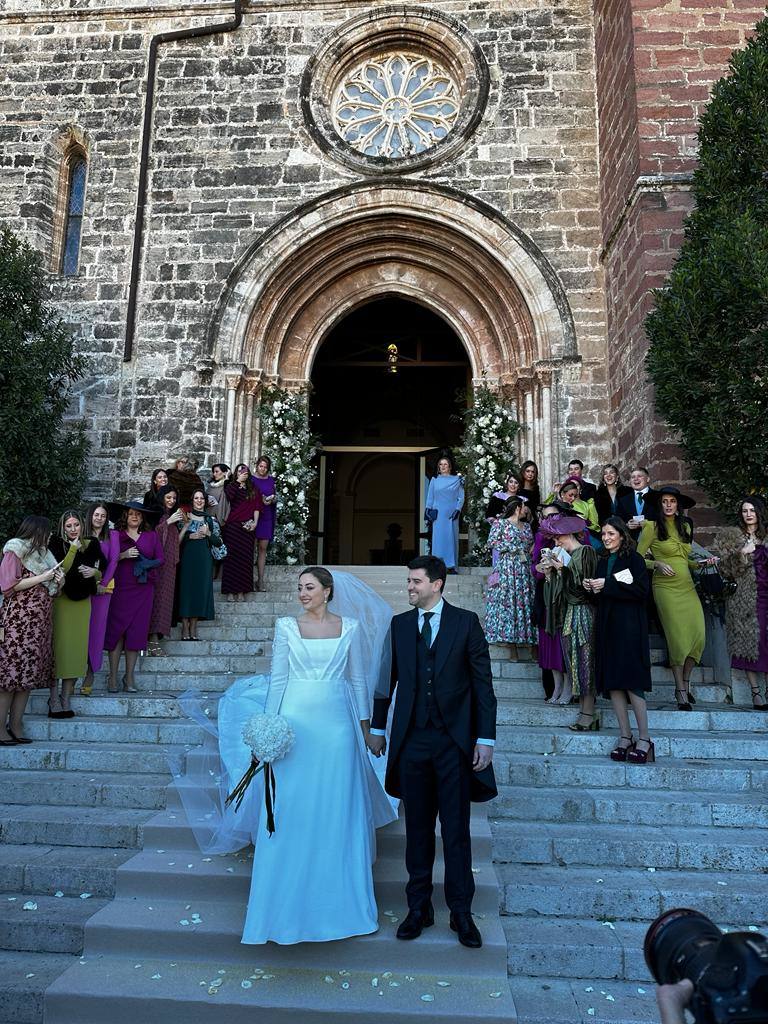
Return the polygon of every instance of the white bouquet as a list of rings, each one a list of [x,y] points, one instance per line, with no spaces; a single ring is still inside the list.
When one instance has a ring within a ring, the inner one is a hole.
[[[280,715],[257,713],[248,720],[243,728],[242,734],[245,744],[250,748],[252,756],[251,764],[236,786],[226,799],[226,807],[235,800],[235,812],[238,811],[247,789],[254,778],[260,771],[264,771],[265,791],[265,802],[267,813],[267,828],[270,835],[275,832],[273,809],[276,792],[275,776],[272,763],[286,756],[292,748],[295,740],[294,732],[286,719]]]

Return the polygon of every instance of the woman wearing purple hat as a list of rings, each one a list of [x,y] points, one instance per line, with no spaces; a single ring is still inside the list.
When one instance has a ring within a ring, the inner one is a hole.
[[[578,516],[558,515],[544,520],[540,528],[543,533],[554,538],[556,546],[550,555],[545,555],[537,567],[545,576],[544,596],[547,612],[546,631],[552,636],[559,629],[562,636],[565,669],[574,693],[579,696],[580,712],[577,721],[569,727],[575,732],[599,731],[599,720],[595,712],[594,631],[594,611],[589,593],[584,589],[583,580],[596,576],[597,556],[593,548],[580,542],[584,528],[584,521]]]

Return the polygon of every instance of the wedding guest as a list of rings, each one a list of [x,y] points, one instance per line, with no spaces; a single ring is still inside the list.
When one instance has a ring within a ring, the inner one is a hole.
[[[97,587],[107,566],[99,541],[85,536],[85,525],[78,511],[69,509],[60,517],[57,534],[50,541],[49,549],[65,574],[62,587],[53,604],[54,676],[50,685],[49,718],[75,717],[70,705],[77,679],[85,676],[88,668],[88,653],[91,610],[91,600],[97,593]],[[61,678],[61,693],[57,686]]]
[[[208,504],[221,526],[225,522],[229,511],[229,505],[224,490],[226,483],[230,481],[231,473],[230,467],[224,463],[216,463],[211,466],[211,477],[206,488],[206,493],[208,500]]]
[[[213,620],[215,616],[213,589],[213,559],[212,548],[220,547],[222,538],[218,520],[208,511],[205,491],[201,487],[192,493],[192,507],[185,519],[179,537],[181,543],[180,560],[178,575],[178,615],[182,624],[182,640],[197,641],[197,624],[200,619]]]
[[[610,697],[619,725],[620,734],[618,743],[610,755],[612,761],[642,763],[655,761],[655,747],[649,736],[646,693],[652,689],[650,652],[647,623],[646,604],[651,585],[644,559],[637,552],[635,543],[624,521],[619,516],[612,516],[602,526],[602,539],[607,555],[599,560],[595,577],[583,579],[583,587],[594,597],[596,604],[595,648],[596,652],[596,687],[598,694]],[[634,740],[629,721],[630,706],[636,719],[638,738]]]
[[[571,691],[579,696],[580,709],[578,720],[568,728],[578,732],[599,731],[600,724],[595,708],[594,645],[594,611],[590,596],[583,587],[583,579],[594,577],[597,564],[597,555],[592,547],[580,543],[583,527],[579,517],[559,515],[545,520],[541,526],[542,531],[554,539],[556,546],[548,556],[546,548],[537,569],[545,575],[544,597],[547,610],[547,631],[552,637],[558,630],[562,633],[565,669],[571,684]]]
[[[458,561],[459,519],[464,502],[464,483],[462,477],[456,473],[455,464],[451,453],[444,452],[437,463],[437,475],[430,480],[426,501],[425,519],[432,524],[431,555],[443,560],[447,568],[448,574],[455,574]]]
[[[541,507],[539,514],[539,527],[535,536],[531,562],[531,569],[535,582],[534,613],[538,636],[538,664],[542,671],[542,683],[546,692],[548,687],[547,674],[551,674],[552,690],[545,703],[564,705],[570,704],[572,696],[570,679],[565,675],[561,632],[557,629],[551,636],[546,629],[546,605],[544,599],[545,575],[538,567],[545,549],[551,550],[554,546],[554,538],[543,532],[540,525],[547,519],[558,514],[562,511],[551,505]]]
[[[257,572],[256,591],[266,591],[266,564],[268,548],[274,537],[276,517],[276,503],[277,499],[275,478],[272,474],[272,466],[271,459],[265,455],[260,455],[256,464],[256,471],[252,481],[260,493],[264,507],[261,512],[255,532],[255,537],[258,545],[257,558]]]
[[[160,520],[156,527],[156,534],[163,551],[163,564],[156,568],[152,610],[150,618],[147,653],[152,656],[167,656],[161,645],[161,639],[170,635],[172,626],[180,541],[179,532],[183,523],[184,512],[178,507],[178,492],[172,484],[162,488],[159,496],[162,512]]]
[[[581,484],[579,480],[574,478],[566,481],[560,488],[558,494],[560,501],[570,505],[573,511],[585,519],[590,529],[597,530],[599,526],[597,510],[592,499],[584,500],[581,496]]]
[[[235,467],[235,479],[226,484],[225,491],[230,507],[229,515],[222,529],[223,540],[226,545],[228,554],[223,563],[221,592],[230,600],[244,601],[246,594],[253,591],[253,575],[255,532],[262,511],[264,507],[260,492],[254,486],[250,469],[245,463]]]
[[[143,500],[144,507],[157,511],[161,509],[159,497],[160,488],[166,487],[169,481],[167,471],[163,468],[158,468],[153,471],[149,489],[145,494]]]
[[[650,477],[647,468],[640,466],[635,466],[630,473],[630,481],[632,493],[623,495],[617,503],[617,513],[628,525],[634,539],[638,540],[645,521],[654,520],[658,517],[658,492],[650,487]]]
[[[499,554],[495,569],[489,578],[486,602],[485,631],[488,643],[505,643],[513,645],[533,645],[536,641],[533,620],[534,585],[529,562],[533,539],[530,526],[519,518],[524,505],[520,498],[511,496],[505,504],[501,516],[494,520],[489,537],[489,546]]]
[[[748,496],[740,500],[737,511],[737,528],[729,530],[719,545],[721,555],[720,566],[722,574],[736,582],[736,589],[726,604],[726,630],[732,667],[744,671],[751,688],[753,707],[757,710],[765,710],[768,706],[759,685],[762,674],[764,684],[768,682],[768,510],[757,496]]]
[[[157,568],[163,564],[164,556],[160,540],[150,524],[150,517],[156,521],[152,513],[135,502],[126,502],[119,506],[110,506],[110,513],[115,507],[118,511],[116,528],[118,535],[120,552],[115,577],[115,587],[110,604],[104,645],[109,652],[109,667],[108,692],[118,693],[117,676],[121,654],[125,651],[125,673],[122,680],[123,692],[137,692],[134,674],[139,653],[147,648]]]
[[[175,459],[172,467],[167,471],[168,483],[172,484],[177,490],[179,498],[179,504],[182,509],[187,510],[191,507],[192,492],[198,488],[204,489],[203,483],[197,472],[197,462],[189,456],[185,455]]]
[[[578,458],[571,460],[568,465],[568,478],[577,481],[580,487],[580,496],[581,500],[586,501],[594,500],[597,488],[593,483],[583,478],[584,463]]]
[[[488,522],[492,524],[497,518],[503,515],[504,509],[509,499],[515,497],[519,497],[520,487],[520,479],[516,473],[512,472],[507,475],[503,489],[493,493],[486,508],[486,518]],[[525,502],[527,505],[527,498]]]
[[[119,538],[117,532],[109,527],[109,511],[105,502],[98,501],[91,504],[87,511],[85,521],[85,535],[90,539],[97,540],[107,564],[97,585],[95,594],[91,596],[87,670],[80,691],[81,696],[91,696],[95,671],[100,671],[103,659],[104,641],[109,608],[114,586],[114,577],[119,557]]]
[[[520,472],[521,487],[519,492],[519,496],[526,499],[534,517],[541,504],[541,498],[539,482],[539,472],[537,464],[531,460],[526,460],[522,465]],[[535,530],[537,526],[534,520],[533,529]]]
[[[689,691],[690,679],[693,668],[701,659],[705,643],[705,623],[703,610],[690,572],[704,564],[714,564],[717,558],[709,558],[700,563],[691,557],[692,527],[683,515],[683,510],[692,508],[696,502],[674,487],[668,486],[658,490],[658,521],[645,520],[638,545],[638,553],[645,557],[649,569],[653,570],[652,585],[655,603],[667,643],[669,662],[675,681],[675,696],[679,710],[690,711],[695,700]]]
[[[28,515],[22,522],[15,536],[4,545],[0,571],[0,591],[3,597],[0,613],[0,747],[32,742],[24,735],[23,717],[31,690],[49,687],[53,673],[53,634],[52,601],[65,577],[48,548],[50,525],[48,518]]]
[[[603,467],[601,481],[597,488],[596,495],[594,501],[599,523],[601,527],[610,517],[618,515],[619,502],[623,498],[633,494],[632,489],[621,482],[620,472],[617,466],[613,464],[608,464]]]

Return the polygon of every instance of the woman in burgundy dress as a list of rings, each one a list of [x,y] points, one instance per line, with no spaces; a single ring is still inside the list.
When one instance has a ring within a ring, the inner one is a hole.
[[[164,552],[164,564],[157,569],[147,651],[148,655],[166,657],[165,652],[160,644],[160,638],[169,636],[172,628],[177,567],[179,562],[180,528],[183,523],[183,512],[178,506],[178,492],[172,484],[160,489],[159,500],[162,510],[161,518],[156,528],[156,533]]]
[[[50,523],[45,517],[29,516],[22,523],[16,536],[5,544],[0,569],[0,588],[4,598],[0,614],[0,625],[4,629],[0,646],[0,746],[9,746],[31,742],[23,734],[22,721],[30,691],[36,688],[48,688],[53,674],[53,638],[52,601],[65,577],[47,547],[50,536]]]
[[[149,511],[136,502],[125,502],[116,527],[119,537],[119,556],[115,579],[115,588],[110,605],[104,644],[109,652],[110,673],[108,683],[109,692],[118,692],[117,675],[121,653],[125,650],[125,673],[122,682],[124,692],[136,692],[134,672],[139,653],[147,647],[157,570],[164,562],[163,549],[157,534],[149,525]]]
[[[265,571],[268,548],[274,536],[276,515],[276,483],[272,471],[272,463],[268,456],[260,455],[256,465],[256,473],[251,479],[261,495],[264,507],[260,514],[255,533],[255,537],[258,542],[256,591],[266,591]]]
[[[246,593],[253,592],[253,570],[255,534],[260,515],[264,507],[260,492],[254,487],[249,466],[240,463],[235,470],[235,479],[226,485],[225,493],[230,505],[230,511],[222,530],[224,542],[228,553],[223,563],[221,592],[227,595],[229,601],[235,600],[244,601]]]

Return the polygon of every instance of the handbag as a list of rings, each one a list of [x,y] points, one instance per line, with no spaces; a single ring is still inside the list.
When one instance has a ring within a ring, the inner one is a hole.
[[[214,547],[212,544],[210,548],[212,557],[216,561],[220,561],[226,558],[228,554],[228,550],[225,543],[222,542],[219,546]]]
[[[426,508],[425,513],[425,520],[429,523],[433,523],[437,520],[438,516],[438,510],[435,508]]]
[[[725,600],[735,592],[737,585],[735,581],[724,577],[717,566],[713,565],[697,571],[695,577],[695,584],[701,598],[705,602],[717,602]]]

